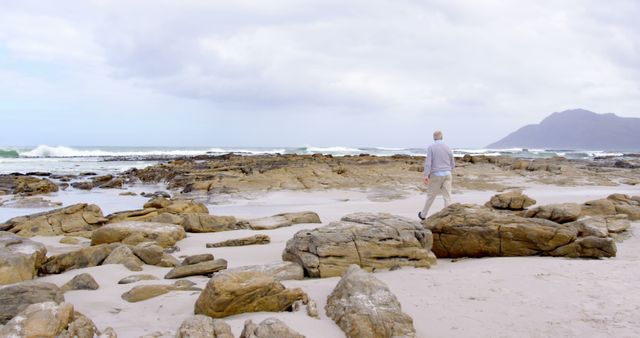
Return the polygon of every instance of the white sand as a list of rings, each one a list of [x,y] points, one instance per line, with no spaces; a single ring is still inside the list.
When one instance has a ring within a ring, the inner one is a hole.
[[[633,236],[618,246],[618,257],[611,259],[591,260],[538,257],[466,259],[454,263],[447,259],[440,259],[437,266],[431,269],[405,268],[401,270],[376,272],[376,277],[386,282],[402,304],[403,310],[412,317],[419,337],[547,337],[551,336],[618,337],[635,337],[640,331],[640,293],[636,290],[640,277],[640,239]],[[117,281],[134,273],[119,265],[110,265],[71,271],[40,279],[61,285],[81,272],[90,272],[102,287],[96,291],[72,291],[65,294],[66,300],[74,304],[77,310],[89,316],[99,328],[113,327],[120,337],[135,337],[157,331],[173,334],[185,318],[191,314],[199,292],[177,291],[140,303],[128,303],[119,296],[137,284],[172,284],[174,280],[146,281],[118,286]],[[212,214],[246,217],[260,217],[282,212],[309,210],[318,212],[325,224],[353,211],[387,212],[413,218],[424,202],[424,196],[412,192],[407,199],[385,202],[370,202],[365,193],[349,191],[328,191],[324,192],[275,192],[250,200],[240,200],[228,205],[209,206]],[[174,254],[178,257],[202,253],[213,253],[215,257],[227,259],[230,267],[279,262],[286,242],[298,230],[318,227],[312,223],[267,231],[253,231],[245,230],[204,234],[192,234],[178,243],[181,250]],[[339,278],[283,282],[289,287],[300,287],[317,302],[321,320],[309,318],[304,311],[292,313],[250,313],[224,318],[232,327],[235,335],[239,336],[245,320],[251,319],[257,322],[274,315],[308,337],[344,337],[343,333],[324,313],[325,300]],[[565,202],[579,202],[604,197],[613,192],[640,195],[640,187],[582,187],[562,188],[543,186],[534,186],[524,192],[542,204]],[[81,200],[108,204],[108,211],[140,208],[144,199],[99,191],[99,195],[61,196],[65,204]],[[257,233],[268,234],[272,240],[271,244],[229,248],[205,248],[205,243],[241,237]],[[454,195],[455,202],[484,203],[494,192],[468,192]],[[76,247],[57,243],[60,237],[37,237],[33,239],[46,243],[51,252],[61,252]],[[143,273],[150,273],[162,278],[170,269],[145,265]],[[207,277],[189,277],[200,287],[204,287]],[[441,208],[441,200],[434,203],[433,212]],[[637,232],[640,223],[634,223],[632,229]],[[0,209],[0,220],[7,219]]]

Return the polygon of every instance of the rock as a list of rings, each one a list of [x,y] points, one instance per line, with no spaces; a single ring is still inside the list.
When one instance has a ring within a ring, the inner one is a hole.
[[[571,223],[567,223],[567,225],[572,225],[577,227],[578,231],[578,235],[582,237],[586,236],[607,237],[609,232],[607,227],[607,223],[605,218],[600,216],[596,216],[592,217],[588,216]]]
[[[368,270],[387,268],[397,265],[419,267],[429,267],[437,262],[431,250],[433,239],[431,232],[423,227],[419,222],[402,217],[388,214],[356,213],[344,217],[338,222],[334,222],[326,226],[310,230],[303,230],[296,233],[293,238],[289,240],[283,253],[283,260],[298,263],[303,267],[307,276],[314,277],[325,277],[340,276],[352,264],[356,264]]]
[[[186,257],[181,263],[180,265],[183,266],[187,265],[191,265],[203,262],[210,261],[214,260],[214,256],[211,254],[197,254],[199,255],[194,255]]]
[[[105,328],[99,338],[118,338],[118,337],[114,329],[110,327],[106,327],[108,328]]]
[[[63,292],[56,284],[34,281],[29,281],[16,284],[10,285],[0,289],[0,325],[6,324],[12,318],[32,304],[52,301],[56,303],[61,303],[65,301]]]
[[[52,236],[57,235],[72,234],[87,231],[91,231],[101,226],[107,220],[102,216],[102,212],[98,206],[83,203],[49,211],[25,216],[15,217],[0,226],[0,230],[6,230],[17,234],[22,237],[31,237],[37,235]]]
[[[208,261],[202,262],[190,265],[178,266],[173,269],[166,274],[164,278],[167,279],[173,279],[180,278],[197,275],[210,275],[216,272],[223,270],[227,268],[227,261],[223,259],[216,259],[218,260]]]
[[[138,194],[134,192],[130,191],[126,191],[126,192],[119,193],[120,196],[137,196]]]
[[[97,245],[105,243],[115,243],[119,242],[131,245],[136,245],[143,242],[152,241],[163,247],[169,247],[174,246],[177,241],[186,237],[184,230],[181,226],[163,223],[129,221],[127,222],[108,224],[94,231],[91,240],[91,245]]]
[[[93,182],[89,181],[78,181],[80,182],[75,182],[71,183],[71,186],[76,189],[83,190],[90,190],[94,188],[95,187]]]
[[[54,302],[45,302],[43,303],[32,304],[27,307],[17,316],[0,329],[0,336],[5,337],[59,337],[67,327],[72,320],[74,310],[73,305],[66,303],[57,304]]]
[[[280,320],[276,318],[267,318],[257,325],[253,323],[250,319],[245,321],[244,327],[240,337],[241,338],[304,338],[305,336],[293,330]]]
[[[87,273],[82,273],[74,277],[68,282],[64,284],[60,289],[64,292],[74,290],[97,290],[99,287],[99,285],[91,275]]]
[[[229,272],[259,272],[267,274],[273,277],[277,280],[281,281],[286,280],[302,280],[304,277],[304,269],[299,264],[292,262],[280,262],[282,263],[277,263],[265,265],[259,265],[243,266],[230,269],[226,270]]]
[[[49,257],[45,262],[40,269],[40,273],[47,274],[58,274],[69,270],[88,267],[97,266],[103,263],[103,261],[120,245],[116,244],[103,244],[101,245],[93,246]]]
[[[580,205],[573,203],[565,203],[561,204],[554,204],[542,206],[529,210],[524,213],[524,217],[546,219],[561,224],[576,221],[580,216],[582,212],[582,208]]]
[[[486,205],[487,206],[495,209],[510,210],[522,210],[527,208],[533,205],[537,202],[524,194],[519,190],[515,190],[504,193],[494,195]]]
[[[207,243],[206,246],[208,248],[236,246],[257,245],[268,244],[270,243],[270,238],[268,235],[260,234],[251,236],[237,239],[232,239],[220,242],[214,243]]]
[[[176,335],[176,338],[234,338],[233,334],[229,325],[221,319],[214,319],[210,317],[202,315],[194,315],[187,318],[181,325]]]
[[[386,285],[371,274],[364,271],[353,264],[344,274],[328,298],[325,309],[327,316],[333,319],[348,337],[368,338],[387,337],[415,337],[415,331],[412,318],[406,314],[402,312],[400,304],[395,296],[390,291]]]
[[[197,300],[195,306],[195,314],[202,314],[215,318],[219,318],[246,312],[278,312],[290,309],[293,303],[307,297],[301,289],[288,289],[274,278],[266,274],[257,272],[220,272],[211,278]]]
[[[53,201],[45,199],[41,197],[18,197],[6,202],[3,206],[9,208],[45,208],[60,207],[62,204],[62,202]]]
[[[91,337],[95,337],[99,335],[99,337],[103,337],[98,330],[95,324],[89,318],[78,312],[74,312],[72,320],[67,327],[57,338],[74,338]]]
[[[141,271],[144,263],[143,261],[139,259],[127,245],[118,245],[109,255],[102,263],[102,265],[109,264],[122,264],[126,267],[131,271]]]
[[[151,265],[158,265],[162,260],[164,252],[162,247],[152,242],[143,242],[133,247],[133,253],[138,257],[145,263]]]
[[[626,215],[619,215],[615,216],[606,217],[606,226],[609,233],[619,233],[625,231],[629,229],[631,225],[629,220]]]
[[[181,216],[179,221],[175,221],[175,224],[181,224],[187,232],[201,233],[226,231],[233,230],[244,229],[248,226],[244,224],[239,224],[235,217],[231,216],[217,216],[205,214],[186,214]],[[162,214],[158,217],[164,216]]]
[[[563,246],[572,244],[578,237],[578,227],[571,223],[567,224],[560,224],[543,219],[531,218],[526,218],[510,214],[499,213],[490,209],[475,205],[453,204],[428,218],[424,223],[425,227],[433,232],[434,240],[433,250],[438,257],[449,257],[453,258],[468,257],[503,256],[556,255],[563,250],[555,251]],[[610,245],[603,242],[602,253],[610,253]]]
[[[39,178],[30,176],[0,175],[0,191],[2,191],[6,194],[18,194],[32,196],[30,195],[44,194],[58,191],[58,187],[56,184],[45,178]]]
[[[191,281],[180,280],[171,285],[145,285],[137,286],[126,292],[120,297],[127,302],[137,302],[147,300],[167,293],[173,291],[200,291],[201,289],[194,287],[194,283],[190,282]]]
[[[0,285],[9,284],[30,280],[37,276],[37,272],[40,267],[45,261],[47,252],[46,248],[43,244],[17,236],[10,232],[0,231]]]
[[[59,243],[64,244],[75,245],[80,244],[80,240],[78,238],[70,236],[65,236],[59,240]]]
[[[290,226],[296,224],[317,223],[321,223],[320,219],[317,213],[308,211],[304,212],[290,213],[284,213],[262,218],[240,221],[246,224],[248,228],[255,230],[267,230]]]
[[[141,274],[143,275],[134,275],[128,276],[118,281],[118,284],[128,284],[133,283],[144,280],[158,280],[159,278],[153,275],[145,274]]]
[[[310,317],[318,319],[320,318],[315,301],[311,299],[309,299],[307,306],[307,313]]]
[[[614,240],[610,238],[603,238],[592,236],[582,237],[567,245],[562,246],[550,252],[550,256],[580,257],[592,258],[609,257],[615,257],[617,250]]]
[[[180,266],[180,262],[174,257],[171,255],[164,253],[163,254],[161,260],[157,265],[157,266],[162,267],[172,267],[172,268]]]
[[[106,189],[120,189],[123,187],[124,181],[122,178],[116,178],[104,183],[99,185],[99,188]]]
[[[208,214],[208,209],[204,204],[195,202],[191,200],[181,200],[169,199],[161,197],[157,197],[152,199],[144,205],[144,209],[119,212],[108,215],[108,223],[114,223],[130,221],[149,221],[161,214],[165,213],[178,215],[189,214]]]

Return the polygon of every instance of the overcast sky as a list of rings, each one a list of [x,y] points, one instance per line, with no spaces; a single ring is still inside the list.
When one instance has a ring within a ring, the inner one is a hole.
[[[429,143],[433,129],[443,129],[447,142],[456,147],[483,147],[524,125],[538,122],[552,112],[576,108],[640,118],[640,1],[558,0],[541,1],[409,0],[315,1],[285,0],[245,1],[185,0],[3,1],[0,6],[0,145],[41,145],[296,146],[423,146]]]

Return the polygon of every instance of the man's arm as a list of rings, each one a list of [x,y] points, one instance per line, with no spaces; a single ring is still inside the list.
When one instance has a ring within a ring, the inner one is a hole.
[[[425,184],[427,184],[429,180],[429,176],[431,169],[433,156],[432,155],[432,149],[430,145],[427,150],[427,152],[424,165],[424,180]]]
[[[453,173],[453,171],[455,167],[455,159],[452,151],[450,148],[449,153],[450,160],[451,166],[451,170]]]

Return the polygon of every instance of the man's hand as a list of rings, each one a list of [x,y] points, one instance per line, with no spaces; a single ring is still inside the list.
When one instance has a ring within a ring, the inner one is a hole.
[[[424,176],[424,184],[427,185],[428,185],[429,181],[429,177],[428,176]]]

